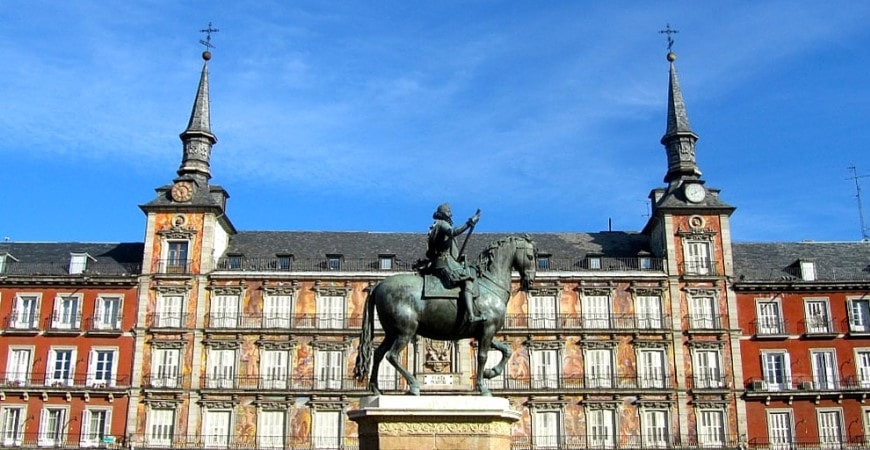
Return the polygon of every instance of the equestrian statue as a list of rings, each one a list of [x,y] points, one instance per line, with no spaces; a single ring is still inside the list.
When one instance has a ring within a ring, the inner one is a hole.
[[[511,353],[508,345],[492,338],[504,325],[507,302],[511,299],[512,270],[520,273],[521,289],[528,290],[535,279],[535,243],[527,236],[510,236],[494,242],[479,256],[477,264],[466,264],[462,254],[468,241],[468,236],[458,251],[454,239],[468,231],[469,237],[480,217],[479,210],[461,226],[454,228],[450,206],[443,203],[433,215],[434,221],[428,234],[426,259],[416,265],[417,273],[393,275],[379,282],[370,292],[365,304],[362,321],[362,328],[354,374],[362,382],[368,377],[370,390],[376,395],[381,395],[377,385],[379,365],[385,356],[408,383],[408,393],[419,396],[420,388],[415,377],[399,363],[399,355],[416,335],[436,340],[451,341],[473,337],[478,344],[477,353],[476,389],[484,396],[492,395],[483,380],[496,377],[503,373]],[[374,318],[376,308],[384,333],[384,340],[373,350]],[[492,346],[503,354],[500,362],[493,368],[485,369],[488,353]]]

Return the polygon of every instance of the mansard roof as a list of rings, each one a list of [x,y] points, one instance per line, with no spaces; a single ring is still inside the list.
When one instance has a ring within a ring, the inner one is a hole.
[[[8,255],[12,257],[7,262],[3,275],[31,275],[35,274],[50,275],[60,275],[69,274],[70,259],[72,254],[87,254],[90,258],[87,267],[88,274],[117,275],[130,275],[140,273],[144,249],[144,243],[92,243],[70,242],[46,243],[24,242],[1,242],[0,247],[0,255]]]
[[[801,242],[799,243],[734,243],[732,246],[735,276],[738,283],[755,281],[782,282],[801,281],[800,261],[814,262],[815,282],[833,282],[870,281],[870,242]]]

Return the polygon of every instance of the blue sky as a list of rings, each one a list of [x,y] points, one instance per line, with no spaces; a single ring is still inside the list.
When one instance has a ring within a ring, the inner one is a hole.
[[[210,20],[218,30],[210,68],[213,129],[219,140],[212,154],[212,181],[230,191],[228,215],[239,230],[344,230],[425,232],[435,206],[448,200],[461,220],[482,208],[479,230],[494,232],[594,232],[608,229],[636,231],[645,226],[649,190],[663,186],[667,158],[659,141],[665,129],[667,75],[666,40],[657,32],[669,23],[678,30],[674,51],[691,124],[698,136],[697,160],[708,186],[722,189],[721,198],[738,208],[731,222],[735,241],[853,241],[861,238],[854,184],[846,167],[855,164],[860,175],[870,175],[870,2],[765,1],[761,2],[499,2],[495,1],[381,2],[236,1],[51,2],[2,0],[0,6],[0,158],[4,182],[0,188],[0,236],[17,241],[142,241],[146,217],[137,206],[153,199],[155,188],[172,181],[181,159],[180,133],[187,124],[201,65],[200,31]],[[870,214],[870,178],[860,180]]]

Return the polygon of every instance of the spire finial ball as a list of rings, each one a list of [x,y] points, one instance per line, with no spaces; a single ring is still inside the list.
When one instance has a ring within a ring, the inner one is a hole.
[[[677,55],[675,53],[671,52],[670,51],[667,55],[667,59],[669,62],[673,62],[677,59]]]
[[[202,56],[203,60],[205,61],[209,61],[211,58],[211,53],[208,51],[203,51]]]

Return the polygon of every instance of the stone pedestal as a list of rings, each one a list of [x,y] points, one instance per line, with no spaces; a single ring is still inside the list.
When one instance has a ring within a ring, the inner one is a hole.
[[[348,411],[349,418],[358,423],[360,450],[469,450],[510,450],[511,438],[511,425],[521,417],[519,412],[511,410],[507,399],[490,397],[433,395],[429,396],[377,396],[365,397],[360,400],[360,409]]]

